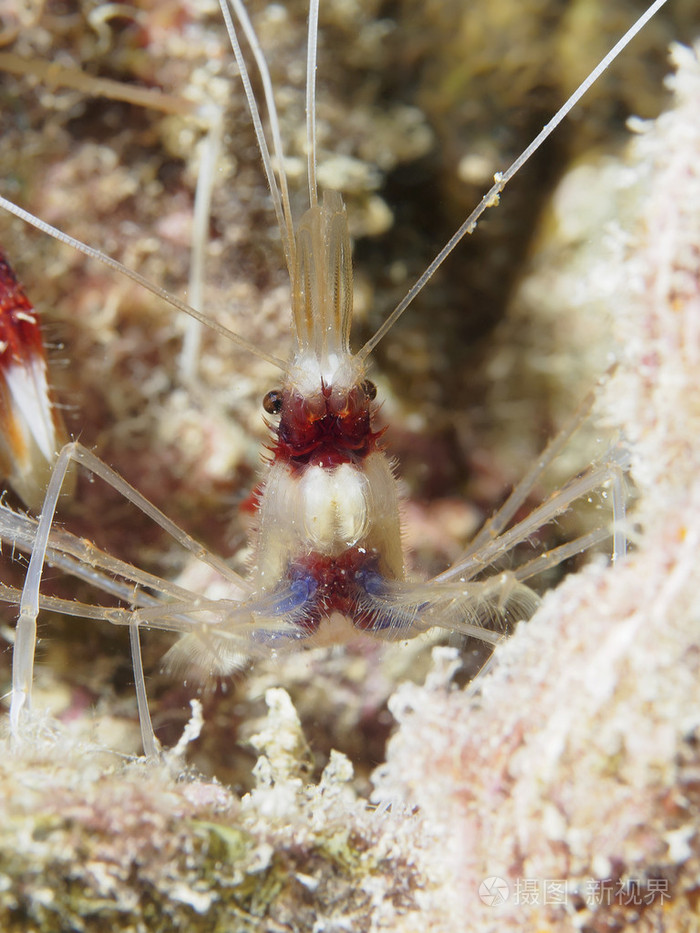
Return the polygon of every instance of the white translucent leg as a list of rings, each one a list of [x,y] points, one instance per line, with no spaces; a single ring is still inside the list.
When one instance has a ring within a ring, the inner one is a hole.
[[[45,560],[49,565],[84,581],[99,590],[136,606],[161,602],[165,599],[185,601],[193,596],[190,591],[172,582],[142,570],[103,551],[87,540],[76,536],[62,529],[53,529],[50,535]],[[15,550],[30,554],[33,550],[38,528],[38,519],[16,512],[0,502],[0,541]],[[0,590],[12,591],[4,584],[0,584]],[[244,598],[245,593],[241,591],[240,598]],[[153,601],[149,596],[152,592]]]
[[[480,551],[485,542],[497,538],[523,504],[540,478],[588,417],[591,411],[595,398],[594,392],[590,392],[570,419],[558,433],[548,444],[542,453],[512,491],[508,498],[492,517],[486,521],[469,546],[462,557],[462,561]]]
[[[579,537],[556,548],[547,551],[517,568],[513,573],[514,577],[519,581],[523,581],[558,566],[565,561],[578,554],[586,552],[609,537],[609,531],[605,528],[598,528],[587,534]]]
[[[78,442],[73,442],[63,449],[69,451],[70,458],[81,464],[88,470],[98,476],[162,528],[176,541],[197,559],[208,565],[226,579],[234,583],[247,593],[250,588],[244,579],[233,571],[225,561],[210,552],[200,543],[185,532],[125,480],[90,451]]]
[[[580,409],[576,417],[547,447],[535,465],[513,491],[502,507],[488,520],[461,557],[454,562],[451,567],[434,578],[435,582],[451,581],[456,577],[469,580],[531,535],[569,509],[572,503],[609,484],[612,492],[613,559],[617,560],[625,554],[624,503],[624,471],[628,458],[623,450],[612,450],[603,462],[594,464],[555,493],[520,522],[508,530],[503,531],[549,465],[581,423],[582,417]]]
[[[611,537],[610,527],[604,525],[542,554],[512,570],[500,573],[489,571],[489,563],[500,560],[514,547],[523,542],[535,531],[570,507],[574,501],[607,484],[612,502],[613,562],[625,554],[625,497],[624,474],[629,459],[624,451],[614,451],[607,460],[598,466],[594,466],[561,489],[525,519],[505,533],[497,534],[511,520],[513,499],[524,501],[539,475],[572,432],[569,424],[564,435],[555,439],[527,478],[528,488],[520,484],[499,512],[487,523],[488,533],[477,536],[481,542],[481,548],[470,547],[463,558],[442,574],[425,584],[396,584],[383,600],[383,616],[395,611],[398,622],[395,632],[383,631],[384,637],[403,637],[400,621],[417,613],[410,635],[435,627],[464,636],[476,638],[494,647],[506,637],[506,631],[513,623],[530,617],[539,603],[539,597],[523,581],[557,566],[572,556],[584,552]],[[493,666],[496,658],[493,654],[479,672],[478,679]]]
[[[446,582],[458,577],[465,580],[471,579],[523,541],[559,515],[568,510],[573,502],[599,488],[610,477],[610,468],[606,465],[591,470],[570,483],[537,508],[525,519],[497,537],[487,541],[478,551],[470,547],[466,555],[457,560],[451,567],[434,578],[435,582]]]
[[[15,739],[21,734],[20,719],[24,711],[28,712],[31,708],[31,697],[36,639],[36,621],[39,610],[39,589],[49,536],[58,500],[72,457],[73,443],[64,447],[58,457],[48,486],[22,593],[13,654],[12,683],[12,696],[10,710],[10,724],[11,734]]]
[[[78,462],[105,481],[159,525],[196,558],[209,565],[239,589],[242,594],[248,594],[249,588],[243,579],[229,568],[227,564],[189,536],[96,456],[77,442],[72,442],[62,449],[57,459],[47,490],[41,514],[34,533],[29,564],[20,600],[20,611],[16,631],[13,655],[12,696],[10,710],[11,736],[20,737],[22,716],[30,710],[37,626],[36,622],[41,603],[40,592],[41,577],[50,545],[52,524],[61,491],[71,462]],[[101,561],[107,570],[113,570],[116,564],[129,568],[130,577],[139,574],[136,569],[112,559]],[[142,671],[135,671],[138,692],[140,688],[145,698],[145,689]],[[152,726],[142,723],[142,729],[152,735]],[[178,596],[186,595],[191,602],[191,594],[181,590]],[[144,582],[148,585],[157,578],[146,575],[149,579]],[[94,572],[88,564],[87,579]],[[102,617],[106,617],[110,610],[102,610]],[[120,612],[128,614],[126,610],[111,610],[112,613]],[[93,556],[103,553],[92,549]],[[76,560],[67,554],[67,559]]]
[[[129,630],[132,664],[134,675],[139,719],[144,755],[148,758],[155,758],[159,757],[161,749],[154,732],[148,704],[139,635],[139,626],[137,622],[132,622],[129,626]]]
[[[626,513],[626,494],[624,482],[624,472],[621,466],[615,469],[611,485],[613,520],[613,547],[612,558],[613,564],[626,556],[627,539],[625,525]]]

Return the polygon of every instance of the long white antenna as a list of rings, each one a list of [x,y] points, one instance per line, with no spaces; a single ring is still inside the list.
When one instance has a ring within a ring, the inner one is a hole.
[[[656,0],[636,21],[573,93],[559,110],[515,161],[504,172],[495,174],[495,183],[478,205],[441,250],[402,300],[374,334],[360,350],[357,355],[360,360],[365,360],[380,341],[391,328],[466,234],[473,232],[479,219],[487,208],[498,205],[500,194],[505,186],[556,128],[600,76],[635,36],[668,0]]]
[[[289,275],[293,279],[295,264],[295,247],[294,228],[288,189],[279,121],[268,66],[242,0],[220,0],[220,6],[239,70],[251,118],[253,124],[279,227]],[[277,182],[257,103],[229,7],[230,5],[245,35],[255,60],[263,88],[279,175],[279,187]]]
[[[318,194],[316,174],[316,102],[315,98],[318,40],[319,0],[310,0],[308,25],[306,90],[306,119],[307,141],[307,170],[310,208],[316,207],[318,201]]]
[[[92,259],[128,278],[178,310],[200,322],[238,346],[279,368],[284,372],[288,372],[288,365],[282,360],[262,350],[256,345],[195,309],[166,290],[156,285],[140,274],[104,253],[67,234],[0,195],[0,208],[15,216],[44,233],[80,252]]]

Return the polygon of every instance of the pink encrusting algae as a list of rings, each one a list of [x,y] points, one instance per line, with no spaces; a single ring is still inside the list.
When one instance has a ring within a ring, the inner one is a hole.
[[[697,376],[700,317],[700,126],[700,68],[696,52],[678,45],[673,49],[675,108],[640,130],[627,165],[620,165],[619,182],[638,192],[636,227],[591,273],[615,285],[614,315],[620,349],[619,369],[604,393],[605,419],[620,426],[628,440],[639,498],[630,529],[637,547],[622,566],[612,569],[590,565],[547,596],[538,614],[497,651],[497,664],[471,697],[445,686],[401,686],[390,703],[400,727],[389,743],[387,763],[376,777],[378,797],[415,801],[427,831],[441,841],[433,854],[433,870],[445,880],[443,930],[461,913],[463,930],[570,929],[573,921],[582,929],[697,930],[696,878],[700,862],[700,616],[697,605],[700,528],[700,387]]]

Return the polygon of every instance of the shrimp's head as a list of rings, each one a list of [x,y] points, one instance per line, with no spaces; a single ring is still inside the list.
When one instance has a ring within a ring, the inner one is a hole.
[[[304,214],[297,232],[291,304],[298,345],[282,389],[268,393],[263,404],[268,413],[280,416],[271,450],[273,455],[266,478],[259,491],[256,572],[259,591],[275,598],[273,615],[288,615],[299,634],[316,636],[325,624],[342,617],[354,628],[386,631],[396,620],[379,605],[380,596],[391,582],[404,578],[396,482],[391,465],[380,443],[381,432],[371,426],[376,388],[366,376],[364,360],[350,352],[349,339],[352,310],[352,264],[345,208],[338,192],[327,192],[322,202],[315,204]]]
[[[297,231],[292,294],[292,309],[297,341],[297,347],[283,390],[267,394],[264,404],[266,411],[280,416],[273,450],[276,458],[287,462],[299,470],[309,465],[332,469],[345,462],[357,465],[376,448],[380,432],[372,431],[372,404],[376,396],[376,387],[366,378],[364,362],[350,352],[349,341],[352,311],[352,260],[345,207],[339,192],[330,191],[304,214]]]
[[[311,394],[303,393],[294,385],[266,397],[266,402],[279,412],[280,417],[274,449],[275,456],[300,469],[309,464],[323,468],[330,469],[344,463],[359,464],[372,450],[376,449],[381,432],[373,430],[371,404],[376,395],[376,388],[368,378],[349,386],[327,385],[321,378],[317,391]]]

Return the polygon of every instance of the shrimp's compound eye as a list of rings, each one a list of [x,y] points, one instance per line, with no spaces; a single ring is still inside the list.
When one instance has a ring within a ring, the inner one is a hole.
[[[283,404],[283,393],[279,390],[270,390],[264,397],[262,405],[265,411],[269,414],[278,414],[281,412]]]
[[[366,396],[370,400],[375,400],[377,393],[377,387],[370,379],[366,379],[362,382],[361,387]]]

